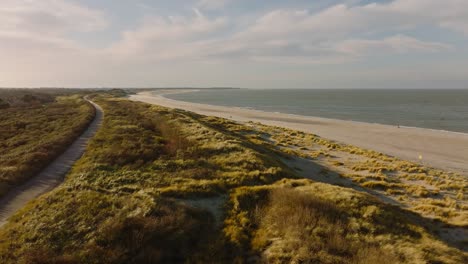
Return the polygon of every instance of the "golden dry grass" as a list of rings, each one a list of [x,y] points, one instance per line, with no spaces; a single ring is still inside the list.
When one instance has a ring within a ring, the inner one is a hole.
[[[14,216],[0,232],[0,263],[11,263],[263,263],[466,263],[468,255],[439,233],[439,223],[422,216],[438,216],[446,222],[461,222],[466,189],[454,187],[462,181],[454,175],[426,168],[377,153],[327,141],[314,135],[251,123],[245,125],[218,118],[134,102],[102,93],[94,98],[104,109],[106,114],[102,128],[90,144],[88,149],[60,187],[32,202]],[[283,162],[300,156],[323,167],[314,176],[319,179],[335,171],[343,172],[341,178],[348,179],[358,187],[400,198],[402,203],[418,214],[382,202],[371,195],[356,190],[303,179]],[[193,206],[197,201],[214,199],[223,201],[227,200],[217,216],[211,211]],[[416,181],[437,185],[438,189],[417,185]],[[222,223],[214,223],[218,216]]]

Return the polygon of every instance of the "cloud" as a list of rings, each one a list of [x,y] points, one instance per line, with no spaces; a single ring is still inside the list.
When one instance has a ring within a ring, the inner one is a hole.
[[[84,52],[85,50],[78,42],[68,38],[69,34],[76,32],[87,32],[101,30],[107,26],[107,21],[101,12],[64,0],[43,0],[39,1],[29,0],[2,0],[0,3],[0,55],[4,58],[8,58],[15,54],[20,55],[16,57],[25,57],[24,60],[39,61],[45,57],[60,53],[62,55],[66,55],[66,53]],[[11,59],[14,63],[18,59]]]
[[[242,56],[258,59],[271,59],[276,58],[280,61],[286,61],[295,60],[303,62],[319,63],[326,62],[343,62],[366,55],[386,55],[398,53],[404,53],[427,52],[432,53],[450,50],[450,45],[437,42],[420,40],[403,33],[392,33],[409,31],[421,27],[435,27],[449,28],[454,31],[463,32],[467,29],[464,25],[468,19],[468,1],[448,0],[443,2],[424,0],[398,0],[385,4],[372,4],[353,6],[341,4],[333,6],[316,13],[305,10],[279,9],[267,13],[260,17],[250,26],[228,38],[222,46],[220,43],[220,52],[238,58]]]
[[[402,31],[423,26],[430,27],[437,26],[451,29],[457,31],[467,31],[468,17],[468,1],[454,0],[439,1],[429,0],[396,0],[390,3],[382,4],[373,3],[361,6],[350,6],[343,4],[334,5],[317,13],[311,13],[307,10],[297,10],[283,9],[271,11],[258,19],[252,27],[248,29],[247,34],[266,37],[279,36],[304,37],[304,33],[310,38],[316,37],[321,38],[334,38],[358,34],[372,34],[390,31]]]
[[[261,16],[248,26],[226,35],[227,28],[236,28],[236,21],[225,17],[217,18],[206,17],[196,9],[193,17],[149,17],[135,30],[123,32],[121,41],[112,47],[114,54],[130,57],[142,57],[146,60],[154,59],[159,60],[209,60],[213,61],[242,60],[310,63],[343,63],[367,55],[425,52],[433,53],[449,50],[450,45],[437,42],[420,40],[404,34],[398,34],[381,38],[371,37],[376,34],[413,29],[426,24],[448,27],[447,21],[456,21],[458,26],[455,30],[460,30],[459,19],[465,19],[454,5],[457,0],[447,0],[449,10],[444,13],[436,12],[441,6],[434,4],[426,4],[431,1],[409,0],[397,0],[387,4],[371,4],[358,6],[336,5],[316,13],[312,13],[307,10],[280,9],[271,11]],[[356,38],[356,34],[367,37]]]
[[[199,0],[196,5],[198,8],[208,10],[216,10],[224,8],[227,5],[232,1],[230,0]]]
[[[65,0],[1,0],[0,5],[0,57],[3,61],[0,65],[0,82],[7,80],[14,85],[20,85],[26,80],[34,80],[38,84],[45,79],[57,84],[66,79],[70,80],[74,76],[79,76],[85,68],[99,60],[100,52],[87,48],[79,42],[70,38],[70,34],[77,33],[86,33],[104,29],[109,23],[102,12]]]
[[[426,42],[404,35],[397,35],[389,37],[380,40],[372,40],[354,39],[346,40],[337,44],[334,48],[341,53],[359,56],[363,54],[368,55],[374,55],[394,53],[401,53],[418,52],[431,53],[448,50],[453,48],[449,45],[437,42]]]
[[[254,19],[243,20],[223,8],[228,4],[234,5],[233,1],[219,1],[207,0],[193,1],[195,8],[191,15],[155,15],[153,10],[131,29],[109,32],[121,36],[116,40],[109,40],[108,45],[102,48],[87,48],[86,38],[78,39],[75,35],[83,36],[88,33],[106,29],[109,23],[106,14],[69,0],[1,0],[0,5],[0,56],[6,63],[0,64],[0,79],[20,79],[24,71],[39,81],[45,74],[51,81],[58,76],[78,81],[82,79],[97,80],[118,75],[151,76],[151,69],[161,69],[170,64],[178,73],[178,65],[198,65],[202,62],[211,65],[239,65],[239,72],[244,70],[243,65],[283,65],[287,63],[310,64],[343,64],[380,56],[403,54],[451,52],[456,46],[433,37],[418,37],[414,33],[420,29],[429,30],[442,30],[468,35],[468,0],[398,0],[382,3],[361,4],[359,0],[351,0],[317,11],[298,9],[293,7],[269,10],[262,13],[242,14]]]
[[[173,16],[167,17],[153,16],[144,18],[140,26],[135,30],[123,32],[121,40],[110,47],[109,52],[116,56],[123,56],[126,58],[130,58],[140,57],[145,60],[152,59],[167,59],[182,58],[189,59],[202,54],[197,54],[203,49],[202,46],[207,46],[211,39],[215,37],[228,23],[227,18],[222,17],[218,18],[210,19],[204,16],[199,10],[195,9],[192,17]]]
[[[101,12],[64,0],[43,0],[39,1],[27,0],[2,0],[0,3],[0,33],[11,32],[19,32],[33,34],[63,34],[72,31],[86,32],[98,30],[105,28],[108,23]]]
[[[446,0],[442,1],[432,0],[396,0],[387,5],[378,6],[374,5],[376,9],[381,9],[378,11],[385,15],[384,19],[390,16],[404,17],[407,21],[411,21],[411,25],[434,25],[463,33],[468,35],[468,1],[462,0]]]
[[[374,3],[363,5],[338,4],[314,13],[307,10],[281,9],[269,11],[247,25],[240,25],[235,19],[226,17],[208,17],[196,8],[191,16],[146,16],[135,29],[123,31],[120,39],[101,51],[84,50],[79,44],[66,38],[67,34],[74,31],[88,32],[102,29],[108,24],[104,14],[100,12],[66,0],[45,0],[41,1],[21,0],[5,0],[0,3],[0,38],[15,41],[2,41],[3,50],[20,49],[11,44],[16,42],[25,47],[33,43],[36,49],[51,47],[52,52],[59,50],[69,50],[101,54],[119,62],[128,61],[197,60],[216,61],[239,60],[316,63],[342,63],[367,55],[419,52],[434,52],[447,51],[449,45],[432,41],[419,40],[405,33],[400,33],[389,35],[388,32],[403,32],[423,26],[436,26],[460,32],[468,31],[468,1],[454,0],[439,1],[419,0],[397,0],[386,3]],[[201,8],[209,9],[223,7],[228,1],[201,0],[196,4]]]

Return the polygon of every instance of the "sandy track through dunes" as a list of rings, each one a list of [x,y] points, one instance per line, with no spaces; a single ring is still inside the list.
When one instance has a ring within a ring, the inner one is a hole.
[[[88,141],[92,138],[99,128],[103,119],[104,114],[102,108],[90,100],[86,100],[89,102],[96,108],[96,115],[94,119],[83,134],[79,138],[74,141],[70,147],[39,174],[24,184],[15,188],[0,200],[0,226],[4,225],[7,221],[7,219],[28,202],[42,194],[51,190],[60,184],[66,174],[77,160],[82,156],[86,148]]]

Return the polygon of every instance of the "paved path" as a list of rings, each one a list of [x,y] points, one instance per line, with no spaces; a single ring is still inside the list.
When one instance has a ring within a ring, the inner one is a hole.
[[[96,104],[92,101],[88,100],[96,109],[96,116],[85,132],[61,155],[40,173],[36,176],[21,186],[15,188],[0,200],[0,227],[4,225],[9,217],[31,200],[51,190],[60,184],[73,165],[83,154],[86,148],[88,142],[94,135],[100,126],[104,115],[103,110]]]

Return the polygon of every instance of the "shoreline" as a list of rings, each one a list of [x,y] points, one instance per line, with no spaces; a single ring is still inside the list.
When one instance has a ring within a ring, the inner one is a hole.
[[[266,113],[286,115],[299,118],[303,117],[307,117],[321,119],[337,121],[341,121],[366,124],[374,124],[378,125],[391,126],[405,128],[422,129],[435,131],[437,132],[441,132],[459,134],[468,136],[468,132],[454,131],[450,130],[433,128],[401,125],[385,124],[387,123],[369,122],[361,121],[349,119],[331,118],[312,115],[304,115],[292,113],[283,112],[275,111],[268,111],[254,108],[254,107],[227,106],[225,105],[217,105],[198,103],[180,100],[172,99],[164,95],[190,93],[198,92],[202,89],[186,89],[181,89],[178,91],[171,91],[162,89],[160,90],[165,92],[154,96],[159,96],[165,99],[178,102],[184,102],[199,105],[207,105],[215,107],[225,107],[244,110],[255,111]],[[141,94],[145,93],[149,93],[154,94],[155,91],[151,92],[141,92]]]
[[[157,94],[150,92],[143,92],[129,96],[130,100],[138,101],[173,108],[177,108],[205,115],[216,116],[242,122],[250,121],[297,130],[318,135],[324,138],[366,149],[372,150],[402,159],[419,163],[425,166],[443,169],[468,175],[468,134],[457,132],[422,128],[416,127],[396,126],[374,123],[370,123],[291,114],[269,112],[238,107],[219,106],[178,101],[163,96],[167,94],[196,91],[194,88],[183,91],[162,90]]]

